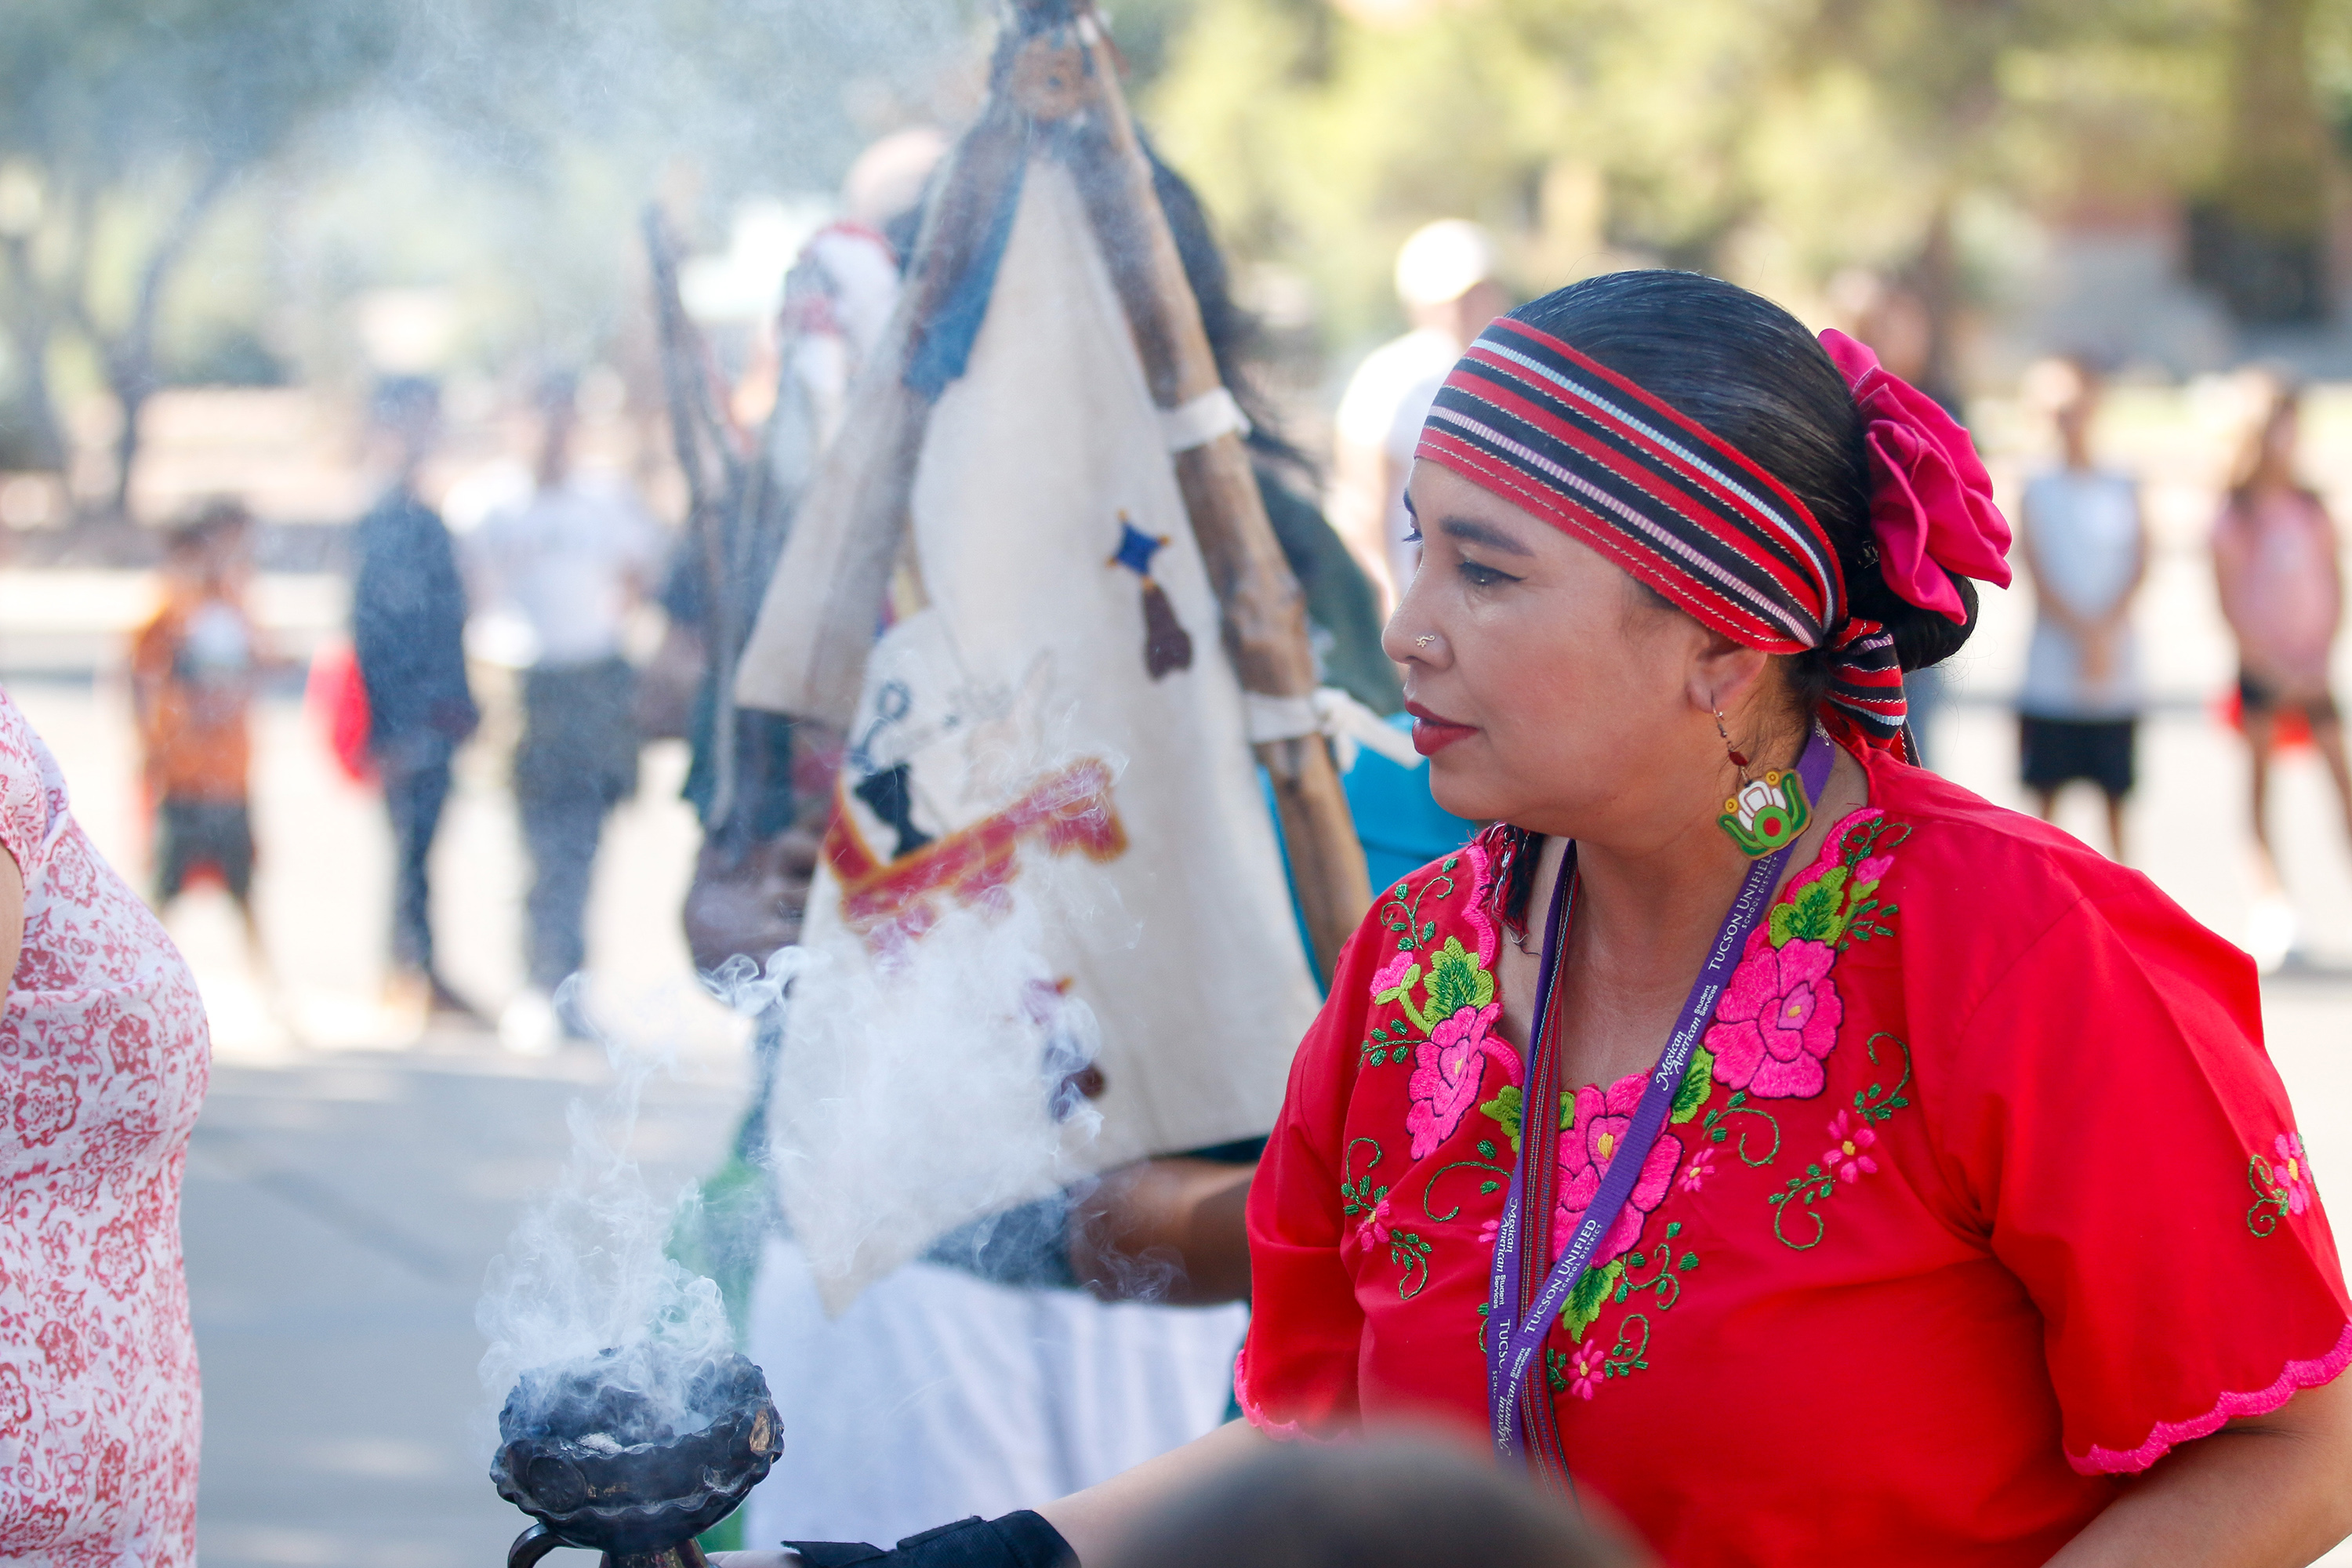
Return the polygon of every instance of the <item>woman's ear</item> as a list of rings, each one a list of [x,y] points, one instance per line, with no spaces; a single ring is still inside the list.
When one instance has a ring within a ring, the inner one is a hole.
[[[1713,630],[1703,630],[1704,640],[1692,658],[1685,692],[1693,708],[1703,713],[1731,712],[1740,710],[1763,679],[1771,657],[1760,650],[1740,645]]]

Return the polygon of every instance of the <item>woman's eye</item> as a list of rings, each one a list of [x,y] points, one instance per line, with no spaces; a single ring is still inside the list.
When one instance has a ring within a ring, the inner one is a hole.
[[[1486,588],[1519,581],[1521,579],[1474,562],[1465,561],[1458,563],[1458,570],[1465,581],[1475,587]]]

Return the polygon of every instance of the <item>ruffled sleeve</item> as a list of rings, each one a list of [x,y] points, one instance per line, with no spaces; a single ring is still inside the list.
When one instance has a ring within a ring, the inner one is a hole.
[[[0,845],[14,858],[23,878],[29,882],[44,864],[50,835],[51,804],[44,749],[19,709],[5,692],[0,692]]]
[[[1284,1105],[1251,1188],[1246,1215],[1252,1268],[1252,1317],[1235,1372],[1236,1400],[1254,1426],[1278,1436],[1320,1436],[1354,1426],[1359,1415],[1358,1374],[1365,1318],[1341,1256],[1340,1151],[1378,945],[1377,933],[1360,928],[1343,952],[1327,1002],[1295,1057]]]
[[[2138,878],[2123,874],[2051,917],[1958,1023],[1940,1089],[1922,1079],[1962,1204],[2040,1310],[2068,1461],[2082,1473],[2138,1472],[2170,1448],[2336,1377],[2352,1359],[2352,1315],[2335,1245],[2284,1090],[2262,1046],[2260,996],[2252,963]]]

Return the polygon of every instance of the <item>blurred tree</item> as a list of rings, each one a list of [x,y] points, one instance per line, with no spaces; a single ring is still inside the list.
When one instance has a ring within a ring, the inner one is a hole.
[[[1948,374],[1952,322],[1969,289],[1964,220],[1973,203],[2063,212],[2094,194],[2126,203],[2194,188],[2210,177],[2224,121],[2229,32],[2250,0],[1685,0],[1667,7],[1630,0],[1200,0],[1189,25],[1164,42],[1165,71],[1143,96],[1170,157],[1196,180],[1242,251],[1300,267],[1324,287],[1338,341],[1354,341],[1394,321],[1385,279],[1395,244],[1417,223],[1449,213],[1480,219],[1501,231],[1528,281],[1548,286],[1636,258],[1714,268],[1785,295],[1814,289],[1842,267],[1864,266],[1901,278],[1928,306],[1937,372]]]
[[[299,232],[323,196],[347,218],[385,173],[397,188],[423,161],[430,196],[396,213],[363,210],[352,232],[363,250],[332,252],[333,277],[286,279],[294,300],[324,321],[357,290],[385,281],[453,285],[490,310],[551,327],[559,352],[581,353],[621,310],[633,212],[668,166],[691,164],[706,198],[722,204],[745,192],[828,188],[866,139],[954,100],[956,69],[977,70],[981,51],[968,47],[979,0],[0,0],[0,315],[13,388],[0,388],[0,447],[47,466],[63,461],[65,444],[48,378],[57,346],[85,343],[122,412],[113,507],[119,512],[137,458],[140,407],[159,384],[157,338],[175,270],[226,194],[267,166],[285,179],[273,202],[242,206],[246,220],[270,212]],[[299,244],[298,232],[274,236],[281,253]]]
[[[122,414],[110,511],[121,515],[138,449],[141,407],[157,385],[154,342],[171,275],[213,208],[237,179],[287,143],[311,117],[388,59],[394,31],[390,12],[366,0],[81,0],[69,5],[8,0],[0,5],[0,163],[7,168],[0,225],[15,360],[33,456],[55,463],[63,452],[46,372],[54,333],[69,328],[91,347]]]
[[[2231,90],[2226,136],[2217,180],[2191,209],[2191,272],[2221,293],[2242,321],[2268,323],[2314,322],[2327,315],[2328,184],[2335,154],[2307,60],[2312,42],[2313,0],[2244,0],[2231,42]]]

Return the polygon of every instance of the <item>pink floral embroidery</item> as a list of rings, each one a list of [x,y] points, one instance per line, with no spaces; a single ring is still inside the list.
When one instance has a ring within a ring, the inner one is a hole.
[[[1597,1342],[1579,1344],[1572,1349],[1570,1358],[1570,1381],[1568,1392],[1574,1396],[1590,1401],[1600,1383],[1603,1370],[1603,1354]]]
[[[1519,1082],[1520,1068],[1517,1054],[1491,1032],[1501,1009],[1498,1001],[1478,1008],[1463,1007],[1431,1028],[1430,1037],[1415,1046],[1415,1067],[1408,1084],[1412,1103],[1405,1117],[1413,1159],[1426,1158],[1454,1132],[1468,1111],[1478,1102],[1486,1061],[1497,1061],[1512,1084]]]
[[[1706,1038],[1717,1080],[1757,1098],[1809,1098],[1822,1093],[1827,1079],[1822,1062],[1835,1045],[1843,1006],[1829,973],[1837,955],[1829,943],[1796,939],[1775,950],[1759,927],[1724,994]]]
[[[2285,1195],[2288,1213],[2302,1215],[2314,1200],[2306,1155],[2299,1133],[2284,1131],[2274,1139],[2277,1158],[2273,1167],[2273,1177]]]
[[[1389,1198],[1382,1196],[1360,1219],[1357,1226],[1360,1244],[1368,1248],[1384,1245],[1389,1241],[1391,1230],[1389,1221],[1391,1209]]]
[[[1841,1110],[1828,1125],[1833,1146],[1822,1156],[1822,1164],[1840,1180],[1849,1183],[1856,1182],[1862,1174],[1874,1173],[1878,1168],[1868,1152],[1876,1142],[1876,1133],[1848,1111]]]
[[[1713,1173],[1717,1150],[1712,1144],[1702,1147],[1690,1156],[1682,1172],[1678,1183],[1679,1187],[1685,1192],[1697,1192],[1706,1179]]]
[[[1478,1238],[1479,1245],[1490,1248],[1498,1245],[1499,1232],[1499,1218],[1489,1218],[1482,1224]]]
[[[1606,1092],[1589,1085],[1577,1091],[1574,1124],[1562,1131],[1557,1147],[1559,1199],[1555,1209],[1553,1244],[1555,1252],[1564,1249],[1591,1203],[1630,1127],[1632,1111],[1639,1100],[1647,1075],[1636,1074],[1620,1080]],[[1671,1187],[1683,1146],[1676,1136],[1662,1131],[1643,1161],[1643,1169],[1619,1216],[1592,1255],[1590,1269],[1600,1270],[1636,1244],[1648,1214],[1658,1206]]]
[[[1400,952],[1376,972],[1370,984],[1370,993],[1375,1001],[1398,990],[1405,984],[1407,975],[1414,966],[1415,961],[1412,952]]]
[[[1483,834],[1465,846],[1462,853],[1469,861],[1471,871],[1469,881],[1470,898],[1464,913],[1474,932],[1477,960],[1481,968],[1492,969],[1498,952],[1496,924],[1487,909],[1492,860],[1485,842],[1486,836]]]

